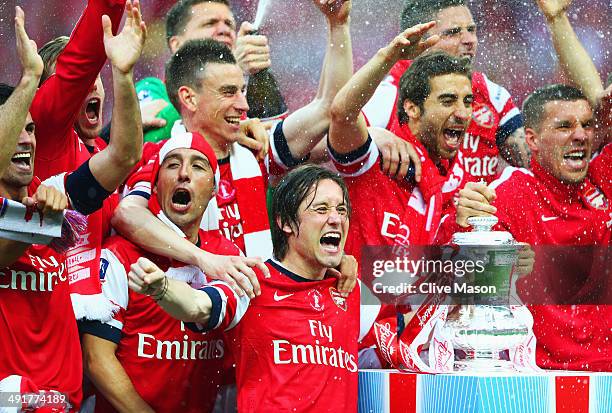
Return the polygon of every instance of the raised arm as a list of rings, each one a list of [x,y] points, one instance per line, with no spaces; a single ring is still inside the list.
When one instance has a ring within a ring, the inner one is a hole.
[[[438,36],[432,36],[425,40],[420,39],[435,23],[435,22],[424,23],[408,29],[393,39],[391,43],[379,50],[374,57],[359,70],[338,93],[331,106],[331,122],[329,134],[329,142],[333,150],[341,154],[348,153],[360,147],[366,142],[368,134],[366,123],[361,111],[374,93],[378,85],[384,78],[393,65],[399,60],[412,59],[439,40]]]
[[[283,123],[283,131],[293,157],[299,159],[307,156],[328,131],[331,119],[330,110],[334,98],[339,91],[351,77],[353,68],[352,57],[352,50],[349,27],[349,17],[351,6],[351,1],[339,1],[333,0],[325,1],[322,5],[320,0],[313,1],[326,17],[328,24],[328,42],[320,79],[318,92],[312,102],[288,116]]]
[[[592,60],[577,37],[566,13],[567,9],[571,4],[572,0],[536,0],[546,19],[548,27],[551,33],[552,40],[560,62],[565,72],[570,78],[583,92],[593,107],[597,106],[602,95],[603,91],[603,84],[595,66]]]
[[[252,257],[226,256],[212,254],[202,250],[184,238],[180,237],[172,230],[151,213],[147,206],[147,201],[144,197],[137,195],[130,195],[123,199],[115,210],[112,220],[112,225],[126,238],[155,254],[172,258],[178,261],[199,267],[206,274],[211,277],[225,282],[233,288],[239,295],[246,294],[252,297],[260,294],[260,287],[252,267],[259,267],[267,276],[269,272],[259,257]]]
[[[103,41],[103,31],[100,22],[103,15],[107,15],[111,18],[113,32],[116,32],[123,15],[125,0],[90,0],[74,30],[67,45],[57,59],[55,74],[43,83],[36,94],[31,110],[34,121],[39,127],[39,135],[37,152],[44,151],[54,152],[63,149],[57,146],[65,143],[57,141],[73,127],[73,122],[77,114],[102,68],[106,60],[106,56]]]
[[[43,68],[43,62],[37,52],[36,42],[30,40],[25,30],[24,23],[25,16],[23,11],[18,5],[15,9],[15,22],[16,48],[22,70],[22,75],[19,83],[5,102],[0,108],[0,154],[0,176],[4,171],[14,154],[20,133],[24,128],[28,112],[38,85]]]
[[[140,159],[142,155],[143,135],[141,119],[137,97],[133,81],[133,68],[139,58],[143,48],[147,33],[145,23],[141,20],[140,6],[138,0],[134,0],[134,5],[128,0],[126,6],[126,12],[127,16],[124,28],[117,36],[113,36],[111,29],[111,19],[106,15],[102,17],[102,25],[104,29],[104,44],[106,52],[112,65],[114,102],[112,122],[111,137],[108,147],[92,157],[89,163],[92,174],[96,179],[107,191],[112,192],[124,181],[134,166]]]

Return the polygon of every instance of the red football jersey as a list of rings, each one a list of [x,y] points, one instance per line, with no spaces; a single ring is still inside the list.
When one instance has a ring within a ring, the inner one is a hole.
[[[498,156],[498,147],[511,134],[517,129],[523,126],[519,110],[513,102],[510,93],[504,88],[491,81],[482,72],[472,72],[472,90],[474,97],[472,119],[467,130],[461,149],[464,169],[474,177],[483,179],[488,183],[494,180],[497,174]],[[370,125],[381,127],[392,130],[399,126],[397,114],[398,86],[401,77],[410,65],[411,61],[399,61],[391,70],[389,74],[378,87],[375,93],[363,110]]]
[[[498,209],[499,227],[512,233],[516,240],[534,245],[609,245],[612,234],[612,208],[609,201],[612,196],[612,183],[609,166],[612,161],[612,147],[608,146],[590,165],[588,178],[581,184],[571,185],[563,184],[549,174],[536,162],[532,159],[532,170],[509,168],[491,185],[496,189],[497,197],[494,204]],[[534,330],[537,340],[537,362],[541,367],[555,369],[611,371],[612,367],[612,344],[609,339],[612,328],[612,308],[606,305],[535,305],[529,306],[534,318]],[[573,269],[564,268],[563,273],[571,272],[589,273],[590,263],[578,257],[566,257],[579,263]],[[536,292],[527,277],[517,282],[517,290]],[[590,277],[599,275],[600,271],[595,271]]]
[[[127,275],[131,264],[144,256],[156,263],[171,278],[187,282],[195,288],[202,286],[206,281],[205,275],[197,268],[179,263],[148,253],[120,236],[108,238],[103,248],[100,273],[105,296],[112,300],[119,308],[113,319],[106,323],[107,327],[97,332],[87,332],[118,343],[116,355],[139,395],[158,413],[191,412],[212,412],[218,388],[221,384],[227,350],[221,330],[216,330],[204,334],[187,329],[182,322],[171,317],[149,297],[129,290]],[[217,232],[206,233],[200,231],[201,248],[214,253],[228,255],[239,255],[238,249]],[[96,412],[115,412],[112,406],[98,391],[96,399]],[[225,293],[232,294],[229,288]]]
[[[31,245],[17,261],[8,267],[0,269],[0,351],[0,380],[13,375],[22,376],[22,381],[31,381],[39,390],[55,390],[66,394],[71,404],[77,409],[81,403],[82,361],[78,330],[70,298],[66,257],[43,245]],[[29,195],[34,194],[40,181],[35,179],[29,189]],[[58,181],[47,181],[44,183],[52,185],[59,182],[63,185],[63,179]],[[55,187],[65,193],[63,186]]]
[[[460,162],[455,162],[447,176],[443,177],[436,171],[428,175],[425,168],[422,181],[418,186],[407,180],[398,181],[387,176],[382,172],[379,161],[379,150],[370,138],[362,147],[349,154],[339,157],[331,156],[335,167],[344,178],[348,188],[353,211],[350,228],[345,251],[360,260],[361,248],[366,245],[377,246],[387,246],[426,245],[431,244],[444,210],[446,198],[451,199],[453,195],[470,177],[461,167]],[[439,180],[440,189],[437,195],[428,194],[430,199],[425,197],[419,186],[423,185],[426,192],[430,190],[428,178]],[[421,147],[416,147],[423,161],[429,159],[426,150]]]
[[[60,173],[73,171],[91,156],[89,152],[74,130],[73,124],[82,106],[105,62],[107,57],[104,49],[101,19],[103,15],[109,15],[113,24],[113,32],[116,32],[124,12],[125,0],[90,0],[74,30],[69,41],[57,60],[56,72],[45,81],[38,90],[30,108],[31,115],[36,125],[37,145],[34,171],[42,180]]]
[[[266,262],[272,278],[260,278],[262,294],[250,302],[250,307],[238,325],[230,333],[233,343],[237,366],[238,408],[241,412],[285,411],[314,412],[357,412],[358,341],[360,334],[360,292],[358,287],[346,298],[341,297],[336,288],[337,278],[331,278],[318,281],[309,280],[291,272],[270,259]]]

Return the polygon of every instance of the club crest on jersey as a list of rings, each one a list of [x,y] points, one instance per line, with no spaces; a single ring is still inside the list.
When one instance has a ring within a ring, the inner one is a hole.
[[[317,311],[323,311],[324,309],[323,296],[318,290],[313,290],[308,293],[308,297],[312,308]]]
[[[219,188],[217,192],[217,196],[219,197],[222,202],[227,202],[231,200],[235,197],[236,190],[228,180],[221,179],[219,183]]]
[[[479,126],[487,128],[492,128],[495,123],[495,118],[493,112],[488,105],[484,104],[475,103],[473,106],[473,111],[472,116],[474,120]]]
[[[585,198],[590,205],[594,208],[600,210],[606,210],[609,206],[608,200],[604,195],[598,188],[594,187],[589,189],[584,195]]]
[[[348,307],[347,303],[346,298],[342,296],[340,292],[335,288],[334,287],[330,287],[329,291],[332,299],[335,304],[341,309],[346,312]]]

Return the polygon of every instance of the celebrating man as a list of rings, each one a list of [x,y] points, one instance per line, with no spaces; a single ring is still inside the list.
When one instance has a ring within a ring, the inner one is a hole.
[[[422,162],[422,176],[418,184],[408,180],[396,181],[383,174],[378,162],[379,154],[369,135],[361,110],[394,62],[413,56],[437,41],[435,36],[422,42],[421,36],[435,24],[430,22],[406,30],[380,51],[358,71],[338,94],[332,107],[332,120],[329,136],[329,148],[336,167],[347,179],[355,212],[352,229],[347,242],[347,252],[359,257],[363,245],[425,245],[432,242],[443,210],[451,208],[453,195],[470,177],[463,169],[458,152],[471,115],[473,98],[468,63],[465,58],[457,58],[441,52],[424,54],[415,61],[401,79],[398,113],[414,134],[406,135],[419,153]]]
[[[166,21],[166,36],[167,44],[172,54],[176,53],[186,41],[198,39],[211,39],[221,42],[231,49],[241,70],[250,77],[246,96],[250,107],[248,115],[255,118],[270,119],[280,118],[286,114],[286,107],[282,96],[274,79],[268,70],[271,64],[269,46],[265,36],[252,33],[253,27],[247,22],[243,23],[238,33],[236,33],[236,23],[228,0],[180,0],[169,10]],[[165,84],[158,78],[145,78],[136,84],[143,113],[152,110],[159,110],[155,118],[150,119],[150,130],[145,133],[145,141],[154,142],[169,138],[174,123],[180,119],[179,107],[172,106]]]
[[[460,194],[456,220],[460,226],[467,226],[467,218],[471,216],[496,214],[499,219],[499,227],[512,233],[516,240],[538,246],[547,245],[564,245],[568,246],[609,245],[612,235],[612,208],[609,201],[612,196],[612,174],[609,166],[612,159],[612,146],[607,145],[599,156],[591,162],[594,128],[593,112],[585,96],[577,89],[563,85],[552,85],[538,89],[527,98],[523,106],[527,140],[533,154],[531,171],[509,167],[489,188],[482,184],[470,183]],[[556,369],[609,371],[612,367],[612,347],[609,340],[610,322],[609,306],[583,305],[534,305],[529,307],[534,317],[534,332],[537,338],[537,362],[541,367]],[[593,270],[595,262],[571,255],[562,258],[578,263],[574,265],[558,264],[552,269],[560,274],[580,274],[576,282],[584,283],[583,295],[604,294],[605,283],[588,281],[601,276],[601,268]],[[529,278],[523,279],[519,286],[533,293],[557,292],[563,280],[555,274],[550,287],[528,285]]]
[[[1,392],[30,393],[49,391],[62,393],[55,399],[54,408],[61,411],[71,405],[78,410],[81,400],[82,366],[78,331],[70,299],[68,266],[66,255],[45,245],[34,245],[14,240],[0,239],[0,319],[0,388]],[[15,115],[25,120],[8,166],[0,177],[0,196],[8,200],[22,202],[31,207],[38,207],[41,220],[44,213],[61,211],[68,206],[84,214],[91,214],[99,210],[108,196],[125,177],[131,165],[126,161],[117,161],[108,152],[110,147],[94,155],[74,171],[53,176],[40,185],[40,180],[34,174],[36,143],[34,124],[25,104],[19,107],[20,113]],[[42,72],[43,63],[36,53],[35,45],[28,39],[23,27],[23,12],[17,7],[16,26],[19,54],[24,70],[24,81],[37,83]],[[125,89],[130,75],[120,72],[133,65],[135,57],[124,52],[121,56],[112,55],[115,86],[120,85]],[[130,130],[138,134],[139,116],[137,109],[124,125],[122,116],[115,119],[118,130]],[[0,103],[9,101],[11,93],[21,93],[20,99],[25,99],[22,91],[3,86]],[[123,140],[134,140],[133,133],[114,136],[111,145],[127,145]],[[110,20],[105,16],[104,25],[109,31],[104,43],[117,39],[110,34]],[[132,109],[137,107],[135,92],[132,84]],[[10,109],[2,105],[2,110]],[[3,212],[7,206],[4,201]]]
[[[228,328],[237,365],[238,410],[242,412],[283,411],[317,412],[322,410],[344,412],[357,410],[357,344],[360,337],[359,288],[346,296],[336,289],[337,268],[356,270],[355,259],[343,255],[351,210],[347,188],[337,174],[316,166],[302,166],[287,174],[276,189],[272,206],[274,258],[265,262],[272,277],[260,279],[263,293],[251,301],[245,314],[246,299],[238,302],[228,289],[217,283],[195,290],[183,282],[171,278],[150,260],[141,259],[130,269],[130,288],[156,298],[161,307],[176,318],[194,323],[193,327],[201,331]],[[372,319],[361,316],[362,332],[368,330]]]
[[[472,75],[472,86],[473,98],[471,119],[460,149],[464,169],[473,176],[490,182],[496,177],[499,159],[498,154],[511,165],[527,167],[529,160],[528,151],[524,141],[524,134],[521,116],[508,91],[490,80],[483,73],[474,71]],[[401,30],[430,21],[436,21],[435,25],[428,28],[425,38],[436,36],[440,40],[431,46],[430,51],[441,50],[453,56],[468,58],[473,65],[477,49],[477,27],[465,0],[405,0],[401,21]],[[400,60],[391,69],[388,75],[377,89],[372,98],[364,108],[364,113],[369,124],[386,128],[403,136],[398,130],[407,127],[405,118],[398,116],[400,90],[400,79],[410,65],[410,60]]]
[[[141,257],[146,257],[161,267],[170,278],[189,283],[194,288],[200,287],[208,280],[198,268],[149,253],[119,236],[107,239],[102,252],[101,276],[105,296],[119,307],[113,319],[104,323],[89,323],[83,338],[84,357],[86,372],[97,387],[96,412],[132,411],[166,413],[211,411],[222,376],[223,362],[228,352],[220,334],[215,332],[204,335],[186,330],[183,324],[165,313],[151,298],[129,291],[127,274],[131,265]],[[218,254],[240,255],[238,248],[216,231],[203,231],[199,229],[205,206],[214,194],[217,161],[210,145],[198,134],[186,133],[167,140],[155,160],[152,183],[153,191],[148,208],[173,231],[198,247]]]

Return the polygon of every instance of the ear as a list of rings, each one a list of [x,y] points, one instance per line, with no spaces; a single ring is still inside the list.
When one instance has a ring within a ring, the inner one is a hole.
[[[198,101],[197,96],[194,90],[187,86],[181,86],[178,90],[178,97],[182,107],[183,106],[189,111],[194,113],[197,109],[197,103]]]
[[[538,153],[539,149],[540,142],[540,138],[537,132],[533,129],[529,128],[525,128],[525,140],[529,148],[532,152],[533,153]]]
[[[287,224],[283,225],[279,216],[276,219],[276,225],[280,228],[281,228],[283,232],[289,235],[293,233],[293,230],[289,224]]]
[[[407,115],[410,121],[411,120],[418,120],[421,116],[421,110],[419,106],[415,104],[411,101],[407,99],[405,99],[403,103],[403,108]]]
[[[172,54],[176,53],[176,51],[180,48],[181,44],[179,37],[175,35],[176,36],[172,36],[168,41],[168,46]]]

